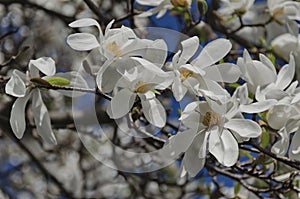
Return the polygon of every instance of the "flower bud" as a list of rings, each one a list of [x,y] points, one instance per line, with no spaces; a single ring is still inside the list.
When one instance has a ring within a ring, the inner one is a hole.
[[[206,0],[197,0],[197,5],[199,12],[201,16],[205,15],[206,11],[207,13],[208,7]]]

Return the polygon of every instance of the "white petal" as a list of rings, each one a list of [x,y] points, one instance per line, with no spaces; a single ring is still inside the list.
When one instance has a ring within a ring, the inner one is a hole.
[[[180,101],[185,95],[187,91],[187,89],[181,82],[180,78],[176,77],[175,76],[174,81],[172,85],[172,88],[173,94],[176,100],[176,101]]]
[[[282,128],[278,133],[280,136],[281,137],[279,141],[278,141],[272,146],[271,151],[271,152],[282,156],[286,156],[285,155],[287,152],[289,145],[289,137],[288,133],[287,133],[285,128]]]
[[[159,67],[152,63],[147,60],[141,58],[135,57],[130,58],[137,61],[141,64],[141,66],[148,70],[157,74],[158,75],[166,75],[167,77],[167,73],[166,73],[161,69]]]
[[[30,60],[29,64],[29,68],[31,76],[34,77],[39,77],[38,73],[39,72],[35,70],[35,68],[42,72],[44,74],[48,76],[53,76],[55,74],[56,70],[55,62],[52,58],[48,57],[42,57],[35,60]]]
[[[181,154],[182,153],[186,151],[192,142],[197,132],[197,131],[190,129],[187,130],[182,132],[179,132],[175,135],[170,137],[169,139],[164,145],[160,152],[163,157],[170,158],[175,158]]]
[[[238,98],[239,99],[239,103],[243,105],[243,104],[247,104],[251,103],[251,99],[248,96],[248,90],[247,83],[246,83],[242,85],[237,88],[236,89],[233,94],[234,99],[235,98]]]
[[[67,37],[67,42],[70,46],[72,48],[79,51],[86,51],[91,50],[95,48],[99,47],[99,44],[95,36],[91,34],[87,33],[74,33],[76,34],[72,34]]]
[[[120,118],[127,114],[129,112],[133,105],[136,95],[129,90],[125,88],[117,92],[115,96],[112,99],[110,105],[111,113],[109,113],[109,116],[114,119]]]
[[[271,70],[274,75],[278,74],[277,73],[275,67],[269,58],[267,57],[263,54],[259,54],[259,58],[261,62]]]
[[[240,111],[246,113],[260,113],[265,111],[269,109],[277,103],[277,101],[272,99],[271,100],[261,101],[262,102],[257,102],[250,104],[244,105],[240,105]]]
[[[215,65],[208,67],[207,66],[204,70],[206,73],[204,77],[218,82],[222,82],[231,83],[236,82],[239,78],[241,74],[239,67],[237,65],[229,63],[225,63],[221,64]]]
[[[199,46],[199,40],[197,36],[195,36],[193,37],[188,39],[181,42],[182,48],[182,52],[180,56],[178,65],[186,64],[190,59],[196,52]]]
[[[199,171],[204,167],[206,155],[207,135],[207,133],[205,132],[201,132],[196,135],[192,143],[185,153],[182,164],[183,164],[184,169],[188,172],[188,174],[192,177],[196,176]]]
[[[238,146],[237,142],[233,136],[228,130],[224,129],[221,133],[221,135],[220,136],[218,130],[212,131],[211,132],[209,139],[209,152],[214,155],[219,162],[225,166],[231,166],[235,164],[236,163],[238,159],[238,155],[239,151],[238,150]]]
[[[10,124],[13,131],[17,138],[21,139],[25,131],[26,126],[25,117],[25,108],[28,101],[31,95],[31,93],[27,93],[24,97],[21,97],[16,100],[12,107],[10,118]]]
[[[156,98],[152,98],[154,99],[146,100],[141,99],[142,104],[143,112],[147,120],[153,125],[161,128],[165,126],[166,120],[166,112],[164,108],[160,102]]]
[[[21,76],[25,76],[24,74],[19,71],[15,70],[14,70],[11,77],[7,83],[5,87],[5,91],[6,93],[16,97],[21,97],[25,96],[26,91],[26,87],[23,78],[26,78]]]
[[[69,24],[70,27],[77,28],[83,27],[96,26],[98,28],[100,36],[100,41],[102,41],[103,35],[101,28],[97,21],[93,19],[89,18],[84,18],[77,20]]]
[[[194,65],[201,68],[204,68],[213,64],[214,64],[225,56],[230,50],[232,46],[231,42],[229,40],[220,38],[221,39],[217,39],[207,44],[203,49],[199,55],[192,63]]]
[[[33,94],[32,103],[32,110],[34,117],[36,127],[39,134],[46,142],[54,144],[57,144],[53,131],[52,132],[50,117],[47,109],[45,105],[42,100],[41,95],[39,90],[34,90],[32,96]]]
[[[290,116],[291,114],[295,112],[294,108],[292,106],[288,105],[284,105],[280,104],[282,105],[276,105],[269,110],[267,119],[268,123],[273,129],[277,129],[278,130],[285,126],[287,120]]]
[[[293,160],[297,160],[300,161],[300,142],[299,144],[300,136],[300,131],[298,130],[294,135],[292,139],[292,141],[290,147],[289,154],[289,158]]]
[[[292,81],[294,77],[295,73],[295,61],[293,56],[291,54],[290,56],[290,60],[289,64],[282,67],[279,72],[277,78],[276,84],[277,88],[282,89],[282,90],[286,88]]]
[[[262,131],[259,125],[255,122],[251,120],[245,119],[232,119],[225,123],[224,127],[234,131],[240,135],[242,137],[247,138],[251,138],[258,137],[262,132]]]

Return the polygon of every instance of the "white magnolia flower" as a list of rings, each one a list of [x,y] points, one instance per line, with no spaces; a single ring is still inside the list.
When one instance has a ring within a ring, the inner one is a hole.
[[[236,82],[240,76],[240,71],[238,66],[234,64],[229,63],[215,64],[220,60],[225,57],[230,50],[232,45],[229,40],[223,39],[218,39],[211,42],[207,44],[196,58],[190,61],[190,64],[186,64],[198,49],[199,45],[199,41],[197,37],[194,37],[189,39],[182,42],[182,52],[178,52],[174,57],[172,63],[174,70],[175,75],[172,89],[177,100],[180,100],[185,94],[187,90],[187,86],[197,91],[198,95],[204,96],[208,98],[213,98],[213,100],[224,101],[223,98],[229,98],[228,92],[220,86],[218,82],[224,82],[229,83]],[[194,82],[196,78],[197,82]]]
[[[300,80],[300,35],[299,33],[297,37],[292,34],[288,33],[284,34],[283,34],[275,38],[271,43],[271,45],[275,53],[286,61],[288,62],[290,57],[291,52],[294,56],[296,65],[296,71],[297,79]]]
[[[221,16],[225,16],[229,17],[234,14],[243,14],[247,12],[252,6],[254,4],[254,0],[221,0],[221,6],[218,10],[218,12]]]
[[[258,137],[261,133],[261,128],[256,122],[246,119],[233,117],[231,107],[226,107],[226,105],[221,106],[210,106],[208,102],[200,101],[196,102],[193,102],[186,106],[180,119],[185,126],[189,128],[188,130],[178,133],[170,138],[168,142],[164,146],[162,154],[168,157],[177,157],[180,153],[185,152],[182,165],[182,176],[187,172],[189,175],[194,176],[204,167],[207,150],[222,164],[226,166],[231,166],[236,163],[238,156],[238,142],[235,137],[235,135],[244,138]]]
[[[235,106],[239,107],[239,111],[245,113],[260,113],[265,111],[269,109],[274,106],[274,105],[277,101],[274,99],[266,99],[261,101],[253,102],[253,100],[248,96],[249,94],[248,90],[247,83],[246,83],[236,88],[236,89],[232,96],[232,100]]]
[[[300,20],[300,11],[299,13],[300,7],[300,2],[289,0],[268,0],[267,3],[270,15],[274,18],[281,23],[286,23],[287,18],[288,19],[295,20]]]
[[[262,87],[276,81],[276,72],[275,68],[272,63],[267,57],[262,54],[259,55],[260,61],[254,60],[253,61],[251,57],[247,50],[245,49],[243,54],[243,58],[239,57],[237,63],[238,67],[239,66],[242,73],[242,78],[247,81],[248,88],[251,93],[255,93],[257,87],[260,86]]]
[[[26,128],[25,115],[25,108],[27,103],[32,95],[32,110],[36,127],[38,132],[42,137],[47,142],[56,144],[56,140],[51,128],[50,118],[46,107],[42,100],[41,94],[39,89],[31,85],[30,80],[34,78],[39,78],[39,71],[48,76],[53,76],[56,70],[55,67],[55,63],[53,59],[45,57],[43,57],[36,60],[30,60],[29,65],[29,73],[25,74],[17,70],[13,70],[12,75],[5,88],[6,93],[14,96],[18,97],[12,107],[10,121],[11,126],[14,133],[19,139],[22,138]]]
[[[83,51],[92,50],[87,59],[83,63],[85,66],[90,68],[93,73],[97,74],[97,84],[100,90],[107,93],[112,91],[116,83],[121,77],[125,70],[129,70],[138,64],[130,58],[136,56],[141,57],[152,62],[161,67],[162,67],[167,56],[167,46],[164,41],[160,39],[152,41],[152,40],[138,38],[132,29],[124,26],[120,28],[111,28],[113,21],[108,24],[105,31],[105,36],[103,33],[97,21],[89,18],[83,18],[85,19],[80,19],[71,23],[70,26],[78,28],[83,27],[95,26],[98,28],[99,34],[98,38],[89,33],[77,33],[69,35],[67,39],[68,44],[74,49]]]
[[[164,127],[166,120],[166,113],[164,108],[160,102],[156,99],[154,91],[156,89],[162,90],[166,88],[170,85],[171,81],[168,73],[166,73],[159,68],[152,64],[148,63],[153,67],[156,67],[155,71],[151,70],[134,68],[130,71],[126,71],[122,77],[117,84],[115,90],[114,95],[108,107],[107,111],[110,117],[115,119],[120,118],[127,114],[133,106],[137,96],[138,96],[141,101],[142,109],[145,116],[148,121],[152,124],[158,127]],[[141,58],[135,58],[142,62]]]
[[[172,62],[172,66],[174,74],[174,78],[172,86],[172,90],[175,98],[179,102],[185,95],[188,90],[189,89],[193,91],[195,95],[196,94],[198,89],[197,87],[199,83],[198,82],[193,73],[193,72],[185,68],[192,68],[191,64],[187,64],[187,63],[196,52],[198,49],[199,45],[199,41],[198,37],[195,36],[193,37],[181,42],[182,47],[182,51],[178,51],[173,57]],[[203,76],[206,73],[200,69],[196,73],[200,72]]]
[[[141,4],[139,5],[150,6],[155,6],[155,7],[144,12],[137,16],[142,17],[147,17],[152,15],[156,13],[158,13],[156,17],[159,18],[166,14],[167,10],[171,9],[174,7],[178,6],[190,8],[192,1],[193,0],[155,0],[151,1],[147,0],[137,0],[137,3]]]

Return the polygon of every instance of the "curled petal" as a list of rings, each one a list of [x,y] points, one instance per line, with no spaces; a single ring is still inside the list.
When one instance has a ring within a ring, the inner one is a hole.
[[[285,155],[287,152],[289,145],[289,136],[285,128],[282,128],[278,133],[280,136],[281,137],[279,141],[278,141],[272,146],[271,151],[276,154],[283,156],[285,156]]]
[[[48,57],[41,57],[41,58],[34,60],[30,60],[29,64],[29,68],[31,76],[32,77],[39,77],[38,71],[35,69],[37,69],[40,71],[44,74],[48,76],[52,76],[54,75],[56,71],[55,62],[52,58]]]
[[[297,160],[299,161],[300,159],[300,142],[299,144],[300,136],[300,131],[298,130],[294,135],[292,139],[291,146],[290,144],[289,157],[290,159]]]
[[[26,79],[25,75],[19,71],[15,70],[14,70],[11,77],[7,83],[5,87],[5,91],[6,93],[16,97],[24,97],[26,92],[25,80],[23,79]]]

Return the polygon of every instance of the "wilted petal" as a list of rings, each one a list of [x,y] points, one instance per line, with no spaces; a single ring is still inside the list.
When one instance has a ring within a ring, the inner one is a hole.
[[[207,137],[207,133],[205,132],[199,132],[195,137],[192,143],[189,147],[185,153],[182,163],[184,168],[188,173],[191,177],[192,177],[196,176],[198,172],[202,169],[205,163],[206,153]]]
[[[288,65],[283,66],[280,70],[277,77],[276,83],[275,83],[277,88],[282,89],[282,90],[286,88],[292,81],[294,77],[295,73],[295,61],[293,56],[291,53],[290,58],[290,60]]]
[[[218,82],[222,82],[231,83],[236,82],[239,78],[241,74],[239,67],[237,65],[229,63],[225,63],[221,64],[215,65],[208,67],[207,66],[204,70],[206,73],[204,77]]]
[[[110,111],[112,112],[108,112],[109,116],[114,119],[120,118],[127,114],[129,112],[133,105],[136,95],[128,89],[125,88],[117,92],[115,96],[112,99],[110,105]]]
[[[14,70],[11,77],[7,83],[5,87],[5,91],[6,93],[16,97],[22,97],[24,96],[26,92],[26,88],[24,80],[26,77],[24,76],[26,75],[20,72],[21,71]]]
[[[192,63],[194,65],[201,68],[204,68],[213,64],[214,64],[225,56],[230,50],[232,46],[231,42],[230,41],[226,39],[220,38],[221,39],[217,39],[207,44],[203,49],[199,55]]]
[[[197,131],[190,129],[187,130],[182,132],[179,132],[175,135],[170,137],[169,140],[168,140],[160,151],[161,155],[164,157],[171,158],[175,158],[182,153],[186,151],[192,142],[197,132]]]
[[[72,34],[67,37],[67,42],[70,46],[72,48],[79,51],[86,51],[91,50],[95,48],[99,47],[99,44],[95,36],[91,34],[87,33],[74,33],[76,34]]]
[[[255,122],[251,120],[245,119],[232,119],[225,123],[224,127],[232,130],[239,134],[242,137],[247,138],[251,138],[258,137],[262,132],[262,131],[259,125]]]
[[[272,146],[271,151],[271,152],[282,156],[286,156],[285,155],[287,152],[289,145],[289,137],[288,133],[287,133],[285,128],[282,128],[278,133],[280,136],[281,137],[279,141],[278,141]]]
[[[297,160],[300,161],[300,142],[299,144],[300,136],[300,131],[298,130],[294,135],[292,139],[292,141],[290,147],[289,154],[289,158],[293,160]]]
[[[28,101],[31,95],[31,93],[27,93],[24,97],[21,97],[16,100],[12,107],[10,118],[10,124],[13,131],[17,138],[21,139],[25,131],[26,126],[25,117],[25,108]]]
[[[217,128],[216,130],[211,131],[209,139],[209,152],[214,155],[219,162],[225,166],[231,166],[235,164],[237,162],[238,156],[239,151],[237,142],[233,136],[229,131],[225,129],[221,132],[219,132]]]
[[[277,101],[272,99],[270,100],[263,101],[252,103],[253,104],[240,105],[240,111],[246,113],[260,113],[265,111],[269,109],[277,103]]]
[[[42,138],[49,143],[57,144],[53,131],[52,132],[50,117],[47,109],[45,105],[42,100],[41,95],[39,90],[35,90],[33,91],[32,106],[32,110],[37,131]]]
[[[35,70],[35,68],[42,72],[44,74],[48,76],[53,76],[55,74],[56,70],[55,62],[52,58],[48,57],[42,57],[35,60],[30,60],[29,64],[29,68],[31,75],[31,77],[39,77],[38,73],[39,72]]]
[[[152,98],[154,99],[146,100],[141,99],[142,104],[143,112],[147,120],[153,125],[161,128],[165,126],[166,120],[166,112],[164,108],[160,102],[156,98]]]

